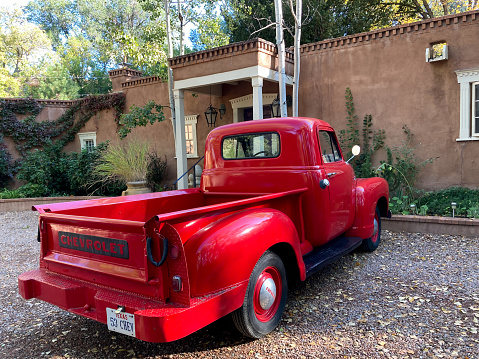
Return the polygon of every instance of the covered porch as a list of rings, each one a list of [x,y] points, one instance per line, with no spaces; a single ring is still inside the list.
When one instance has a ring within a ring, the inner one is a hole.
[[[177,164],[177,178],[179,178],[188,170],[187,137],[185,129],[186,119],[192,116],[206,123],[205,112],[210,104],[217,109],[224,108],[224,114],[217,113],[223,120],[221,124],[261,119],[272,117],[270,110],[270,104],[277,98],[279,91],[278,57],[275,45],[262,39],[253,39],[248,41],[176,57],[169,60],[173,73],[174,83],[173,87],[176,117],[175,122],[175,149]],[[204,98],[209,96],[210,102],[204,104],[204,108],[199,109],[197,105],[188,111],[196,111],[200,114],[186,113],[184,108],[188,108],[188,95],[185,100],[185,93],[191,93],[191,97],[197,97],[199,93]],[[287,93],[291,92],[293,81],[293,57],[291,53],[286,53],[286,64],[285,68]],[[214,127],[210,127],[205,131],[195,135],[199,146],[204,146],[206,135]],[[187,174],[177,182],[178,189],[184,189],[188,187],[188,178]]]

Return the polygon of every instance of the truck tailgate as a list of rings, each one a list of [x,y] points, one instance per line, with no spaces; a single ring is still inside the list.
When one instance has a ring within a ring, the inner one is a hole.
[[[144,222],[129,221],[114,219],[85,217],[52,213],[42,213],[40,217],[41,249],[42,249],[40,267],[56,273],[98,284],[160,299],[164,298],[161,273],[155,273],[155,283],[149,283],[146,247],[146,231],[144,227]],[[154,236],[155,232],[148,235]]]

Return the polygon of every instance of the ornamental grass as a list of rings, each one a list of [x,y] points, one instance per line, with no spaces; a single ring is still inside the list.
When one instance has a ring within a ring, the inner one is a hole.
[[[98,178],[105,182],[118,181],[125,183],[130,182],[145,181],[148,169],[150,147],[149,143],[142,142],[137,139],[129,139],[128,142],[123,142],[120,144],[116,144],[109,145],[107,149],[103,154],[98,164],[94,170],[94,175]]]

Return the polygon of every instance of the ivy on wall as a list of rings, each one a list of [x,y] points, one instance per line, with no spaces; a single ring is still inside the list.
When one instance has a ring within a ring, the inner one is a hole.
[[[76,135],[80,130],[97,112],[107,109],[115,109],[115,121],[119,127],[120,117],[122,114],[125,102],[125,95],[120,93],[106,95],[92,96],[77,101],[62,115],[57,119],[53,121],[45,121],[37,122],[36,118],[43,109],[36,100],[30,98],[15,102],[2,99],[0,101],[0,132],[6,137],[12,138],[16,149],[20,152],[20,161],[28,154],[29,150],[51,144],[54,144],[59,151],[68,143],[74,140]],[[6,147],[2,138],[0,141],[0,146],[5,153]],[[18,114],[26,115],[30,115],[22,120],[17,119]],[[5,157],[11,158],[7,150]]]

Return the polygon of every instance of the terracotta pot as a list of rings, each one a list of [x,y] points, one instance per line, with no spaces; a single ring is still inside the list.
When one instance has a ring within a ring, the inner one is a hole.
[[[147,182],[145,181],[138,181],[136,182],[127,182],[127,190],[126,190],[122,192],[122,196],[130,195],[148,193],[152,193],[151,189],[147,187]]]

